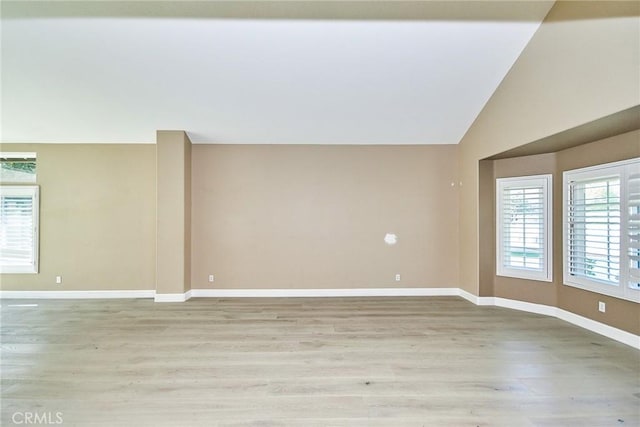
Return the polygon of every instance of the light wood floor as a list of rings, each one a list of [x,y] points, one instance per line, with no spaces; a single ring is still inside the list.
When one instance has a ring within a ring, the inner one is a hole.
[[[44,301],[2,300],[1,347],[2,426],[22,421],[22,412],[51,413],[52,422],[59,411],[65,426],[401,426],[640,426],[640,351],[556,319],[494,307],[477,307],[457,297],[398,298],[254,299],[194,299],[184,303],[155,303],[149,300],[48,300]],[[14,306],[33,303],[38,307]]]

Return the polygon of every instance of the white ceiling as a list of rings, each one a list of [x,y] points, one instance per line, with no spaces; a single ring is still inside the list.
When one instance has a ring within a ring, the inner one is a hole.
[[[517,4],[509,2],[500,7],[500,18],[494,20],[484,14],[480,19],[459,19],[459,10],[451,6],[451,16],[440,12],[438,19],[245,19],[211,16],[200,18],[180,16],[105,16],[101,14],[77,16],[40,15],[36,16],[11,15],[2,19],[2,47],[1,142],[155,142],[157,129],[185,129],[194,143],[317,144],[454,144],[459,142],[539,26],[553,2],[530,3],[524,20]],[[508,19],[510,10],[518,19]]]

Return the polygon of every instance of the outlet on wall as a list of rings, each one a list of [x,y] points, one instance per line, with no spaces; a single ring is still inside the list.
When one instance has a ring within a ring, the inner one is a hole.
[[[62,282],[62,276],[56,276],[56,284],[61,284]]]
[[[208,281],[212,283],[214,282],[214,274],[213,276],[212,274],[208,276]]]
[[[399,282],[401,280],[401,276],[400,274],[396,274],[395,277],[395,281]]]
[[[601,312],[606,312],[606,306],[605,302],[599,301],[598,304],[598,310]]]

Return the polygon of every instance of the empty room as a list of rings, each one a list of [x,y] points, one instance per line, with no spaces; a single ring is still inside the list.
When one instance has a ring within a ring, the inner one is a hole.
[[[4,1],[0,3],[0,425],[89,426],[640,426],[640,1]]]

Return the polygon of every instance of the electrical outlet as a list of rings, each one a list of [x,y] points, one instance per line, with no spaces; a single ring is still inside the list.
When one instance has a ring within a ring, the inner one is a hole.
[[[61,284],[62,282],[62,277],[60,276],[56,276],[56,284]]]
[[[214,275],[209,275],[208,277],[208,281],[212,283],[213,281],[214,283]]]
[[[401,280],[401,276],[400,274],[396,274],[395,277],[395,281],[399,282]]]
[[[606,312],[606,306],[605,302],[599,301],[598,304],[598,310],[601,312]]]

